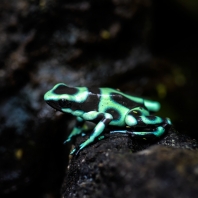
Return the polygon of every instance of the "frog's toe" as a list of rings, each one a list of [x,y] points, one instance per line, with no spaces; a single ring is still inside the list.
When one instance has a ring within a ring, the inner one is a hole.
[[[65,144],[66,144],[72,140],[69,138],[67,139],[62,143]]]
[[[81,144],[80,143],[79,150],[81,150],[88,145],[84,142]]]
[[[76,155],[77,156],[81,150],[80,146],[79,146],[75,148],[70,152],[70,155]]]
[[[87,146],[88,145],[84,142],[78,146],[74,149],[72,151],[70,154],[72,155],[76,154],[74,155],[78,155],[81,150]]]
[[[165,118],[164,124],[161,126],[165,129],[169,128],[172,124],[170,119],[169,118]]]
[[[165,121],[166,124],[171,125],[172,124],[170,119],[168,118],[166,118]]]
[[[75,147],[70,153],[70,155],[74,155],[77,151],[77,149]]]

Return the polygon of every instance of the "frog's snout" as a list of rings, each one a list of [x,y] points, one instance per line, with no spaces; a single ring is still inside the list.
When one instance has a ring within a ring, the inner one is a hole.
[[[44,99],[47,103],[49,97],[48,94],[49,96],[48,92],[44,94]]]

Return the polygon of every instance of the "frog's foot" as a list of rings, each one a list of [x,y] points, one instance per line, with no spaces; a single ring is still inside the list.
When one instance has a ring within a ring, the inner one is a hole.
[[[155,135],[153,136],[159,137],[163,135],[165,131],[165,128],[162,126],[158,126],[160,127],[156,127],[153,131],[142,131],[144,132],[131,131],[132,132],[128,131],[126,132],[132,136],[132,137],[135,136],[143,137],[146,136],[144,137],[149,136]]]
[[[79,154],[79,148],[77,147],[78,148],[74,148],[70,153],[70,155],[76,154],[77,156],[77,150]]]
[[[71,155],[76,155],[77,156],[82,149],[80,146],[81,145],[78,146],[71,151],[70,154]]]
[[[96,140],[95,137],[92,136],[88,138],[85,142],[82,143],[78,146],[72,150],[70,154],[73,155],[73,154],[78,155],[78,154],[81,150],[89,145],[95,141],[100,140],[105,138],[105,136],[104,135],[100,135]]]
[[[74,155],[72,154],[78,155],[79,152],[85,147],[89,144],[93,142],[91,141],[86,142],[88,141],[85,142],[87,143],[84,142],[75,148],[70,152],[70,155]],[[103,135],[101,135],[97,138],[98,140],[99,141],[105,138],[107,136]]]
[[[73,134],[68,137],[63,143],[64,144],[68,144],[66,143],[71,142],[72,139],[77,135],[81,134],[82,137],[87,135],[85,134],[87,133],[81,132],[79,133],[78,133],[74,135]]]
[[[156,127],[153,131],[152,129],[145,131],[133,131],[133,129],[129,130],[131,131],[127,130],[120,130],[112,131],[109,133],[122,133],[131,135],[133,137],[139,137],[154,136],[159,137],[164,134],[165,130],[165,127],[163,126],[160,126]]]
[[[64,144],[68,143],[69,142],[76,136],[82,133],[82,128],[78,127],[74,127],[72,131],[68,137],[63,143]]]

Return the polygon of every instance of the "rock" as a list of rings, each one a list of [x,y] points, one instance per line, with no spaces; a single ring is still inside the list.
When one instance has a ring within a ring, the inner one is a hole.
[[[86,148],[80,152],[79,156],[73,156],[68,167],[68,171],[63,184],[62,191],[62,195],[64,198],[69,197],[92,197],[96,198],[109,197],[119,198],[123,197],[127,198],[132,197],[195,197],[198,192],[198,145],[196,141],[189,138],[189,137],[176,133],[173,128],[161,139],[156,141],[142,140],[137,140],[130,137],[119,135],[114,135],[106,139],[96,143]],[[85,138],[79,137],[76,142],[77,146]]]

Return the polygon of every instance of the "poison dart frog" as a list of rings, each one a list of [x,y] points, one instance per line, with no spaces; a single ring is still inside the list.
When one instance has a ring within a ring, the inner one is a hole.
[[[77,121],[76,125],[64,143],[70,142],[72,138],[77,135],[82,134],[82,127],[85,121],[90,121],[96,124],[95,128],[89,138],[72,151],[71,154],[77,154],[84,148],[95,141],[102,139],[102,134],[106,127],[111,126],[117,130],[111,131],[111,133],[124,133],[129,134],[133,136],[138,136],[142,137],[149,136],[153,136],[160,137],[165,131],[165,127],[172,124],[169,118],[164,119],[160,117],[152,115],[149,113],[158,111],[160,109],[160,105],[158,102],[145,99],[138,97],[132,96],[121,92],[115,89],[109,88],[98,88],[76,87],[70,87],[63,83],[60,83],[55,85],[52,89],[45,93],[44,99],[48,105],[55,109],[64,113],[69,113],[75,116]]]

